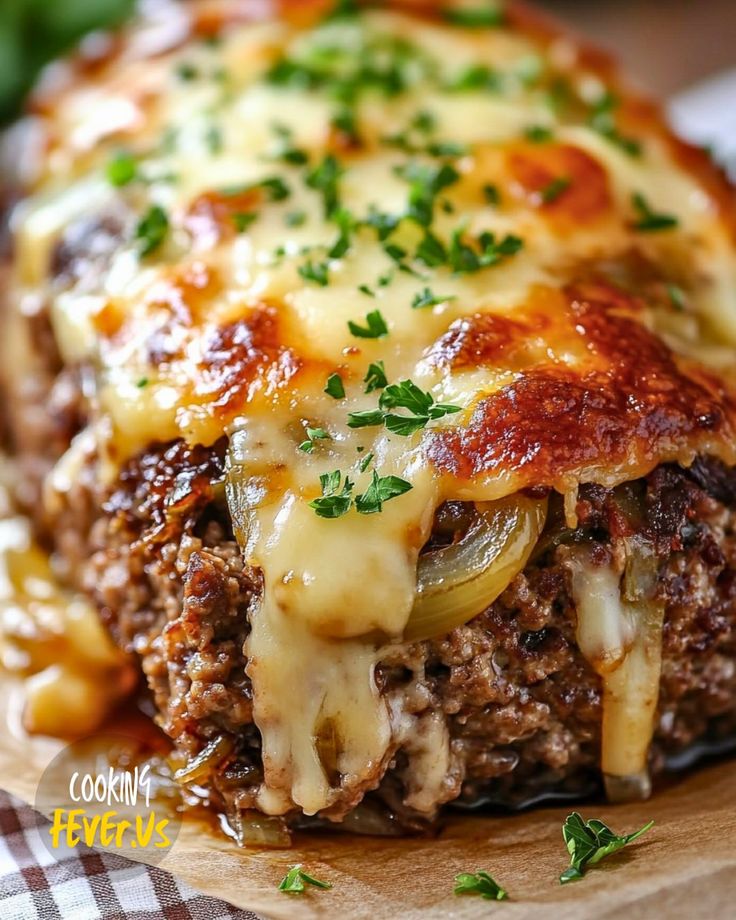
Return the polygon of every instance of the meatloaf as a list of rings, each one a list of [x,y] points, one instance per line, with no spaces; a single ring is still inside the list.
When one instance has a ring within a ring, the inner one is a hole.
[[[519,805],[550,795],[580,796],[603,785],[613,800],[645,796],[668,762],[736,736],[736,294],[736,212],[730,188],[704,155],[671,138],[655,108],[627,92],[607,59],[571,41],[522,5],[202,2],[135,21],[125,33],[85,49],[41,84],[27,119],[8,138],[17,160],[8,293],[3,314],[3,381],[11,446],[22,471],[18,492],[63,583],[89,596],[118,646],[137,657],[161,727],[174,742],[179,780],[223,809],[244,840],[258,812],[288,827],[330,821],[377,834],[425,827],[446,803]]]

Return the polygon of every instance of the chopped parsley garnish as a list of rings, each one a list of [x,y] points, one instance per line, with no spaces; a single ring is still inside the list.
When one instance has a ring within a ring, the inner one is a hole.
[[[369,284],[362,284],[358,286],[358,290],[365,295],[370,297],[374,299],[376,295],[374,290],[370,288]]]
[[[421,260],[428,268],[439,267],[446,264],[448,256],[446,248],[442,242],[431,231],[427,231],[418,246],[415,254],[417,259]]]
[[[348,427],[356,429],[367,427],[374,427],[382,425],[386,414],[379,408],[374,410],[365,410],[349,413],[348,418]]]
[[[365,326],[362,326],[352,320],[348,322],[348,327],[351,333],[357,337],[370,339],[384,337],[389,331],[385,319],[379,310],[375,310],[368,313],[365,318]]]
[[[562,884],[581,879],[588,867],[594,865],[640,837],[652,827],[655,822],[651,821],[632,834],[620,836],[613,833],[607,825],[596,819],[585,821],[579,813],[572,813],[566,818],[562,831],[564,840],[571,859],[571,866],[559,877]]]
[[[294,165],[303,165],[307,163],[309,158],[307,152],[294,146],[292,142],[293,133],[288,127],[278,124],[273,124],[272,129],[279,139],[279,146],[272,159]]]
[[[454,295],[440,296],[434,295],[430,288],[426,287],[422,291],[416,294],[412,302],[412,308],[419,309],[431,307],[456,299]]]
[[[500,193],[497,186],[490,184],[483,185],[483,192],[486,202],[497,207],[500,203]]]
[[[360,473],[364,473],[370,465],[374,457],[374,453],[370,452],[362,459],[359,465],[359,469]],[[363,448],[358,448],[359,452],[363,450]]]
[[[429,421],[462,411],[460,407],[447,404],[436,404],[431,393],[423,391],[409,379],[390,385],[383,390],[379,402],[382,410],[402,408],[410,412],[409,416],[386,413],[384,423],[392,433],[407,436],[425,427]]]
[[[372,480],[367,490],[363,494],[356,496],[355,503],[357,511],[362,514],[380,513],[385,502],[404,494],[413,488],[410,483],[396,476],[381,477],[373,470]]]
[[[373,427],[384,425],[392,433],[402,436],[409,436],[426,427],[429,421],[462,411],[460,407],[452,405],[435,403],[433,396],[428,392],[422,391],[416,384],[409,380],[405,380],[398,383],[385,386],[381,395],[378,409],[350,413],[348,417],[348,426],[352,428]],[[394,409],[404,409],[410,414],[401,415],[388,411]]]
[[[351,243],[352,234],[356,227],[356,222],[351,212],[344,208],[338,208],[332,216],[339,229],[339,236],[328,252],[329,258],[334,259],[342,258],[346,254],[350,247]]]
[[[363,219],[363,224],[374,229],[380,242],[384,242],[397,228],[400,222],[400,218],[396,216],[377,211],[373,206],[367,217]]]
[[[152,205],[137,225],[135,232],[135,238],[139,243],[139,253],[141,257],[148,256],[159,248],[165,240],[169,230],[169,219],[164,209],[158,205]]]
[[[231,217],[237,233],[242,233],[256,221],[258,217],[258,212],[233,212]]]
[[[185,82],[190,82],[198,78],[199,72],[195,65],[190,62],[182,61],[177,66],[175,70],[176,76],[181,80]]]
[[[331,889],[332,885],[328,882],[323,881],[311,876],[304,871],[301,864],[297,864],[289,869],[286,875],[279,885],[277,890],[288,893],[301,893],[305,891],[305,886],[307,885],[322,889]]]
[[[313,453],[315,446],[314,442],[318,440],[328,440],[332,437],[322,428],[318,428],[306,427],[306,440],[299,445],[299,449],[306,453]]]
[[[561,194],[569,188],[571,184],[571,178],[561,176],[551,180],[540,192],[541,199],[543,203],[548,204],[553,202],[559,198]]]
[[[403,38],[367,30],[361,34],[357,48],[353,43],[339,44],[324,42],[311,45],[291,57],[281,58],[268,73],[266,79],[273,84],[306,90],[321,91],[343,106],[353,106],[363,94],[373,91],[391,97],[398,95],[431,69],[431,64],[417,46]]]
[[[428,228],[433,222],[435,199],[441,191],[457,182],[460,177],[458,172],[449,164],[443,164],[438,167],[433,167],[422,164],[413,163],[404,167],[400,167],[397,171],[400,176],[410,182],[409,201],[407,217],[423,227]]]
[[[266,193],[268,200],[276,202],[284,200],[290,197],[291,191],[286,182],[279,176],[273,176],[249,184],[228,186],[219,190],[220,194],[226,197],[234,197],[255,189],[261,189]]]
[[[205,142],[208,149],[214,156],[221,153],[224,147],[224,143],[222,129],[218,126],[213,124],[208,127],[205,136]]]
[[[136,383],[136,387],[141,389],[146,387],[149,383],[149,378],[145,377],[141,377]]]
[[[339,205],[338,181],[342,171],[338,161],[332,154],[328,154],[307,176],[305,181],[309,187],[321,193],[323,198],[325,216],[330,219]]]
[[[446,89],[453,92],[469,92],[479,90],[497,93],[503,89],[503,82],[501,76],[495,71],[485,65],[477,64],[469,67],[464,70],[447,85]]]
[[[550,141],[553,136],[553,132],[549,127],[541,125],[531,125],[525,129],[524,134],[527,140],[533,143],[544,143]]]
[[[499,901],[508,899],[508,893],[487,872],[480,870],[474,873],[461,873],[454,877],[456,884],[454,890],[455,895],[477,895],[484,899]]]
[[[345,107],[333,115],[331,121],[332,127],[341,134],[345,136],[351,144],[359,145],[361,141],[357,125],[356,114],[351,108]]]
[[[498,241],[493,233],[483,231],[478,237],[473,247],[465,241],[462,229],[454,231],[448,253],[449,263],[455,273],[462,274],[473,273],[482,269],[493,266],[507,258],[518,253],[523,246],[523,241],[516,236],[508,235]]]
[[[442,14],[445,19],[454,25],[470,28],[492,28],[501,26],[504,21],[504,15],[502,7],[492,0],[488,0],[473,6],[457,8],[449,7],[442,9]]]
[[[320,476],[320,481],[322,492],[322,497],[313,500],[308,504],[321,518],[333,519],[348,513],[352,503],[352,492],[354,484],[347,476],[342,482],[342,475],[338,469],[329,473]]]
[[[671,229],[677,226],[679,222],[677,217],[664,213],[659,213],[653,210],[642,193],[637,192],[632,195],[632,204],[638,215],[638,219],[633,225],[634,229],[643,232],[656,232]]]
[[[593,107],[588,122],[591,128],[609,141],[617,146],[630,156],[634,157],[641,156],[642,146],[638,140],[624,135],[620,132],[616,125],[614,113],[619,104],[617,97],[610,92],[606,92],[598,100]]]
[[[667,293],[672,307],[679,312],[684,312],[687,306],[686,295],[682,288],[675,284],[667,284]]]
[[[294,228],[302,226],[306,222],[307,216],[305,211],[293,211],[286,214],[284,219],[287,226]]]
[[[291,193],[289,187],[283,179],[277,175],[263,180],[255,184],[255,186],[264,190],[271,201],[281,201],[287,199]]]
[[[388,382],[385,371],[384,365],[382,361],[378,361],[369,365],[367,373],[363,381],[366,385],[365,393],[370,393],[378,389],[382,389],[387,386]]]
[[[137,178],[138,172],[138,167],[136,158],[129,153],[121,151],[114,156],[108,163],[106,167],[106,175],[109,182],[116,187],[121,187],[128,184]]]
[[[308,504],[321,518],[334,519],[347,514],[354,502],[356,510],[362,514],[380,513],[384,503],[411,490],[411,484],[396,476],[380,477],[374,470],[371,482],[365,492],[353,497],[354,483],[347,477],[343,480],[339,469],[330,473],[321,475],[320,480],[322,491],[322,497],[315,499]],[[365,471],[373,455],[369,455],[361,463],[361,472]]]
[[[303,265],[298,268],[299,275],[305,280],[316,284],[322,287],[329,285],[329,266],[327,262],[314,262],[310,259]]]
[[[337,373],[332,373],[327,379],[324,392],[335,399],[341,399],[345,397],[345,391],[342,379]]]

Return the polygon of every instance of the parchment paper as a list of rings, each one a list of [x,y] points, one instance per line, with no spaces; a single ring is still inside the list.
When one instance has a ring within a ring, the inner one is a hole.
[[[557,877],[569,862],[561,836],[562,821],[571,808],[544,808],[509,817],[485,816],[452,816],[437,837],[401,839],[356,837],[343,834],[298,835],[291,850],[241,851],[210,823],[197,816],[186,817],[179,837],[161,866],[198,889],[273,919],[332,918],[479,918],[491,915],[517,920],[584,920],[624,917],[628,920],[722,918],[736,914],[736,761],[703,768],[674,781],[647,803],[615,807],[594,803],[579,807],[585,817],[600,817],[620,833],[633,831],[652,817],[657,824],[645,837],[590,871],[582,881],[561,887]],[[24,736],[15,719],[17,690],[10,678],[0,678],[0,697],[4,702],[6,724],[0,740],[0,787],[32,804],[40,774],[59,748],[58,742]],[[511,899],[500,904],[451,893],[456,873],[486,868],[508,890]],[[298,862],[334,886],[331,891],[314,890],[302,896],[281,894],[275,889],[289,866]]]

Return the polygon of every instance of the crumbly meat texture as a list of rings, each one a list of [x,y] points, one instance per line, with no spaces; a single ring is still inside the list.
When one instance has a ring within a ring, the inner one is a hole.
[[[190,449],[180,442],[154,447],[126,467],[116,484],[103,495],[96,493],[93,455],[58,515],[55,539],[63,574],[93,597],[118,644],[138,655],[159,714],[158,721],[187,759],[223,732],[235,738],[234,752],[211,780],[219,805],[231,812],[252,806],[260,774],[259,735],[252,721],[251,691],[243,648],[248,629],[248,611],[260,589],[258,574],[245,568],[222,498],[224,441],[210,449]],[[549,548],[527,566],[497,602],[470,623],[441,638],[401,648],[379,667],[381,692],[400,693],[405,711],[425,717],[436,712],[447,723],[451,738],[451,766],[437,802],[519,804],[550,793],[582,794],[595,787],[600,748],[601,682],[576,646],[576,615],[565,562],[570,541],[593,541],[601,563],[622,550],[621,537],[627,530],[612,492],[598,487],[582,487],[578,504],[579,528],[549,537]],[[726,738],[736,730],[736,473],[702,458],[688,471],[666,465],[631,487],[639,492],[643,515],[638,525],[657,546],[660,568],[659,591],[666,600],[662,680],[650,766],[660,773],[668,756],[682,752],[704,739]],[[422,825],[424,818],[402,803],[413,781],[400,747],[384,776],[377,770],[369,799],[406,830]],[[339,801],[327,817],[339,820],[361,800],[354,794]]]

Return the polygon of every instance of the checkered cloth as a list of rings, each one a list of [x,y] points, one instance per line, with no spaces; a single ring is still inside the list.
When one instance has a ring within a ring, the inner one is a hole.
[[[81,847],[59,851],[58,858],[53,857],[42,841],[40,831],[43,821],[32,809],[5,793],[0,791],[0,917],[4,920],[259,920],[255,915],[199,893],[161,869],[140,866],[122,857]]]

